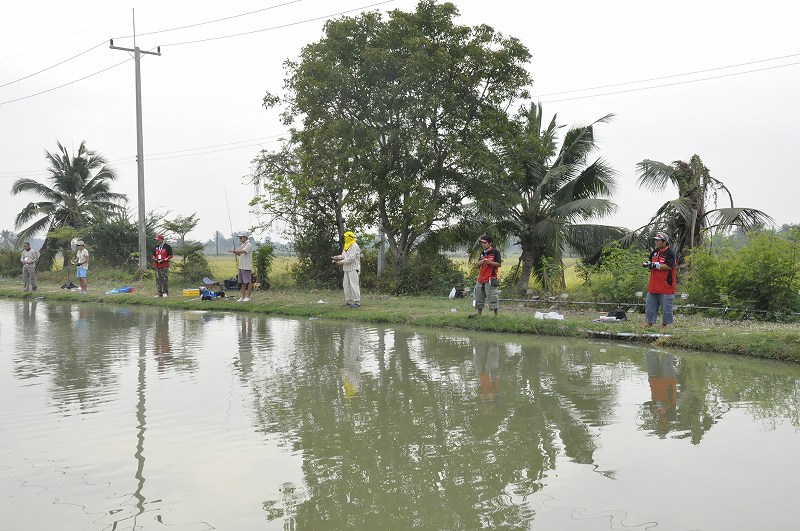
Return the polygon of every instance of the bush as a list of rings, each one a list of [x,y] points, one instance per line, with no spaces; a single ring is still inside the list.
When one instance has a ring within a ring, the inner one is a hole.
[[[639,249],[624,249],[615,244],[605,249],[597,265],[592,266],[581,262],[576,266],[577,274],[583,281],[583,285],[575,295],[581,298],[603,302],[630,303],[637,302],[636,292],[646,292],[649,276],[648,270],[642,268],[640,264],[647,258]]]
[[[266,242],[258,247],[253,256],[253,264],[257,282],[260,290],[265,290],[269,289],[268,275],[274,259],[275,248],[270,242]]]
[[[401,274],[399,283],[394,290],[396,294],[418,294],[447,295],[453,287],[465,286],[464,273],[458,265],[447,257],[441,254],[417,251],[411,254],[407,266]],[[391,269],[387,269],[386,274],[391,275]]]
[[[690,266],[688,288],[689,299],[698,306],[724,305],[747,310],[759,310],[771,319],[780,317],[788,312],[800,312],[800,249],[797,242],[776,235],[772,230],[748,234],[744,245],[737,249],[727,246],[722,248],[694,250],[688,258]]]
[[[178,273],[182,276],[182,281],[186,283],[195,282],[200,282],[205,277],[212,276],[211,268],[205,256],[202,251],[203,246],[195,242],[186,243],[186,249],[179,249],[183,254],[183,259],[180,264]],[[173,261],[173,268],[175,261]]]
[[[20,252],[4,249],[0,251],[0,276],[5,277],[12,277],[21,275]]]

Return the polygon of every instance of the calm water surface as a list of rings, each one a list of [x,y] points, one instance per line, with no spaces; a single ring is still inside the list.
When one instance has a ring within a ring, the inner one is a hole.
[[[391,327],[241,315],[22,301],[0,301],[0,530],[252,530],[361,529],[720,530],[797,530],[794,512],[800,480],[800,370],[798,366],[613,343]]]

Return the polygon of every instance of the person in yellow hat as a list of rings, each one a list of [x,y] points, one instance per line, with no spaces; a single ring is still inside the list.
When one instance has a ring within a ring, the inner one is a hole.
[[[343,271],[343,288],[345,299],[345,306],[352,308],[356,308],[360,307],[360,272],[361,266],[360,262],[361,252],[356,240],[355,235],[351,230],[344,233],[344,244],[342,254],[331,257],[335,264],[342,267]]]

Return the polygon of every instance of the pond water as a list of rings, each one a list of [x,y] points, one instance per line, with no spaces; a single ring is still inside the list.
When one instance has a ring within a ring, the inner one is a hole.
[[[0,530],[149,530],[376,529],[707,530],[798,529],[794,514],[800,466],[800,367],[727,356],[660,350],[642,345],[368,325],[355,323],[148,308],[0,300]]]

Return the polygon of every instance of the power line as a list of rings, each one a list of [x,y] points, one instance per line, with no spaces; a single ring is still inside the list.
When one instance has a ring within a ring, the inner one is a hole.
[[[69,34],[44,43],[33,48],[0,58],[0,62],[32,52],[61,41],[74,35],[78,35],[94,28],[105,24],[110,21],[120,18],[119,16],[114,16],[103,21],[79,31],[73,32]]]
[[[164,45],[161,46],[175,46],[228,38],[261,32],[284,28],[324,19],[388,3],[394,2],[396,0],[384,0],[384,1],[372,4],[319,17],[253,31],[237,34],[183,42]],[[132,59],[129,59],[94,73],[56,87],[25,96],[6,101],[0,102],[0,106],[31,98],[43,94],[68,86],[111,69],[124,63]]]
[[[146,153],[145,156],[150,160],[161,160],[164,158],[174,158],[207,154],[244,148],[260,146],[263,143],[258,143],[218,150],[212,148],[226,147],[249,142],[255,142],[270,139],[276,139],[265,143],[273,143],[279,141],[279,138],[288,133],[289,131],[279,134],[220,144],[156,153]],[[14,176],[26,174],[32,174],[37,175],[45,172],[42,170],[24,170],[26,171],[4,172],[0,172],[0,176]],[[127,164],[135,161],[137,157],[134,156],[106,161],[108,165],[117,164]],[[163,155],[172,155],[185,152],[186,154],[175,157],[165,157],[150,159],[150,157],[159,157]],[[206,150],[207,149],[214,149],[211,151],[202,151],[198,153],[186,153],[190,151]]]
[[[69,61],[87,53],[105,44],[106,42],[105,40],[88,49],[73,56],[43,69],[28,75],[1,85],[0,84],[0,88],[10,85],[29,78],[51,69],[61,65]]]
[[[585,88],[562,91],[537,95],[541,98],[557,95],[608,88],[625,85],[642,83],[692,75],[738,67],[796,57],[800,54],[799,53],[741,63],[727,66],[717,67],[685,73],[663,76],[641,80],[624,82]]]
[[[800,61],[791,63],[758,69],[744,71],[692,80],[657,85],[597,94],[550,100],[541,103],[552,103],[599,97],[627,93],[688,84],[711,80],[724,78],[753,73],[781,68],[800,64]]]
[[[396,0],[385,0],[376,3],[363,6],[356,8],[300,21],[251,31],[196,40],[179,42],[162,45],[162,47],[173,46],[177,46],[230,38],[242,36],[294,26],[306,23],[330,18],[348,13],[393,2]]]
[[[101,70],[80,78],[58,86],[32,94],[14,99],[0,102],[0,106],[30,98],[56,90],[76,83],[94,76],[114,68],[132,60],[132,58],[129,58],[121,62],[113,65]]]
[[[136,35],[138,37],[180,30],[214,23],[228,20],[253,14],[300,2],[301,0],[291,0],[293,1],[286,2],[265,8],[236,15],[199,23],[178,27],[144,33],[140,33]],[[117,39],[129,38],[134,37],[134,34],[121,37],[114,37]]]

